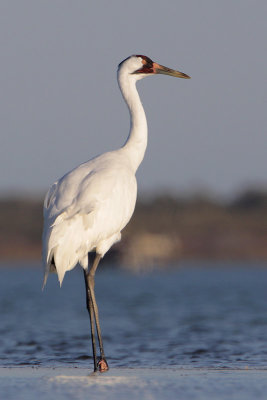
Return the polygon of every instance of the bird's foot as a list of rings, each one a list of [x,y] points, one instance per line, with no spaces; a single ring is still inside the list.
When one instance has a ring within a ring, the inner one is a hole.
[[[102,358],[98,361],[97,366],[99,372],[104,372],[108,371],[109,367],[108,368],[108,364],[105,358]]]

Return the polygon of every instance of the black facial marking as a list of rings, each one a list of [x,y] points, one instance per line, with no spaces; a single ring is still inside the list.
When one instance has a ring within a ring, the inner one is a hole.
[[[136,55],[136,57],[138,57],[142,58],[145,62],[143,66],[143,67],[138,70],[134,72],[135,74],[142,73],[153,73],[153,62],[149,57],[142,55]]]
[[[142,55],[136,55],[136,57],[139,57],[146,61],[147,64],[151,66],[152,66],[153,62],[149,57]]]
[[[132,57],[131,56],[129,57],[128,57],[119,63],[118,68],[120,68],[123,63],[128,59]]]
[[[139,57],[143,59],[145,63],[144,63],[142,67],[134,72],[133,73],[133,74],[146,73],[153,73],[153,62],[149,57],[142,55],[135,55],[135,57]],[[133,56],[128,57],[119,63],[118,68],[120,68],[123,63],[128,59],[132,57]]]

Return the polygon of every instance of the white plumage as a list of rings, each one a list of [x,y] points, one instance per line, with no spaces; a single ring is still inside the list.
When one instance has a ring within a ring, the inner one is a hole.
[[[121,231],[129,221],[133,213],[136,201],[137,189],[135,174],[138,167],[143,158],[147,143],[147,125],[144,111],[135,86],[136,81],[142,78],[142,74],[134,75],[130,73],[143,67],[142,58],[133,56],[124,61],[118,71],[118,81],[123,95],[133,117],[131,125],[131,131],[127,141],[123,147],[118,150],[112,151],[99,156],[77,167],[53,184],[46,196],[44,205],[43,258],[45,269],[44,285],[51,267],[51,261],[54,265],[61,285],[66,271],[71,270],[78,262],[86,270],[88,266],[88,252],[94,250],[103,257],[110,247],[121,238]]]
[[[47,265],[46,276],[49,270],[52,259],[55,265],[59,280],[61,285],[66,271],[70,270],[79,262],[86,270],[88,266],[88,252],[94,250],[103,257],[112,245],[120,239],[120,233],[131,217],[135,206],[137,187],[134,171],[123,151],[118,151],[107,153],[80,166],[67,174],[52,186],[45,199],[44,210],[44,218],[45,222],[43,238],[44,244],[44,261]]]
[[[154,62],[145,56],[131,56],[120,64],[118,70],[118,83],[125,101],[129,109],[131,120],[130,133],[126,142],[120,149],[103,154],[79,166],[68,173],[52,185],[45,198],[44,205],[43,256],[43,261],[45,269],[44,286],[49,272],[55,270],[61,285],[66,272],[80,264],[84,269],[87,297],[87,306],[90,316],[92,341],[95,370],[103,371],[108,369],[104,354],[97,309],[94,292],[94,275],[100,260],[115,242],[119,241],[121,237],[121,230],[126,226],[132,215],[135,207],[137,191],[137,185],[135,175],[137,169],[143,159],[147,144],[147,123],[145,113],[136,88],[136,81],[146,76],[159,73],[184,78],[190,78],[185,74],[162,66]],[[94,330],[96,324],[101,356],[100,361],[97,363]],[[88,271],[88,253],[93,250],[97,253],[92,267]]]

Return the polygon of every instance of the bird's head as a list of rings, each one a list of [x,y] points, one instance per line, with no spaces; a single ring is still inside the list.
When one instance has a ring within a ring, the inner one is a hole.
[[[149,57],[142,55],[132,55],[120,63],[118,67],[119,72],[127,73],[130,75],[134,75],[136,80],[141,79],[147,76],[158,74],[163,74],[181,78],[189,79],[191,77],[179,71],[174,70],[161,65],[152,61]]]

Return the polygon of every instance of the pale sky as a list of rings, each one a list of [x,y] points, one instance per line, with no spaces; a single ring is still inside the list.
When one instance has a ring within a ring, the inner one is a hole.
[[[43,194],[54,181],[70,169],[100,153],[120,147],[129,133],[129,115],[117,86],[116,73],[119,62],[132,54],[143,54],[168,67],[190,74],[191,81],[162,76],[148,77],[137,84],[147,116],[149,129],[148,149],[138,173],[139,193],[179,192],[203,189],[225,196],[231,195],[251,185],[266,185],[267,157],[267,44],[267,0],[205,0],[141,1],[109,0],[93,2],[86,0],[0,0],[0,121],[1,127],[0,196],[9,192],[38,193]]]

